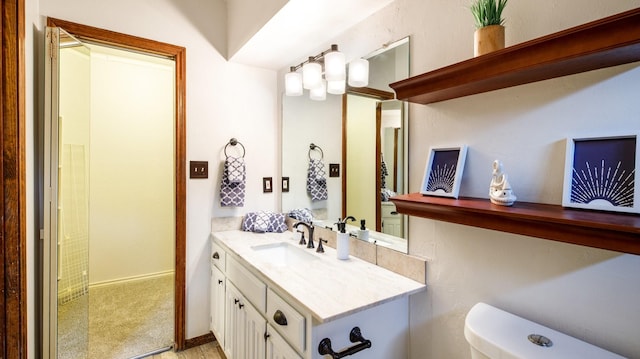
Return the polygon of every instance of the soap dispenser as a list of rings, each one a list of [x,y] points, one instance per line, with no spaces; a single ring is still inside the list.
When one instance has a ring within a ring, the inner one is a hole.
[[[367,241],[369,240],[369,230],[366,229],[365,223],[365,219],[361,219],[360,224],[361,222],[360,228],[357,233],[357,238],[362,240]]]
[[[349,235],[346,231],[346,223],[339,220],[337,224],[338,228],[336,248],[337,254],[337,259],[344,260],[349,259],[349,246],[350,242]]]

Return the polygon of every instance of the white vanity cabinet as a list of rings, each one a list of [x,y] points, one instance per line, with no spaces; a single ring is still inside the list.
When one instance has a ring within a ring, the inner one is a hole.
[[[221,347],[224,347],[225,337],[225,298],[226,278],[225,274],[226,258],[226,253],[217,243],[212,243],[211,259],[210,286],[210,329],[213,333]]]
[[[383,233],[399,237],[403,237],[402,229],[401,216],[396,210],[396,208],[393,202],[381,202],[381,209],[382,231]]]
[[[226,279],[223,273],[216,267],[212,265],[211,271],[210,290],[210,329],[213,333],[221,347],[224,347],[225,337],[225,297]]]
[[[302,359],[302,357],[290,346],[287,343],[270,324],[267,324],[266,347],[266,359]]]
[[[424,285],[355,258],[338,262],[334,248],[326,248],[324,255],[296,245],[292,250],[304,251],[306,262],[295,262],[302,257],[293,258],[288,265],[284,265],[273,255],[256,254],[256,248],[290,248],[286,246],[273,246],[275,240],[291,240],[291,234],[258,234],[239,231],[214,232],[212,243],[211,305],[212,321],[211,328],[218,339],[228,359],[325,359],[331,356],[319,354],[319,344],[330,341],[333,352],[341,352],[356,347],[364,349],[349,356],[355,359],[400,359],[408,357],[409,295],[424,290]],[[352,341],[349,334],[359,327],[362,336],[361,340]],[[219,283],[224,279],[225,286]],[[224,262],[224,270],[220,268]]]
[[[265,344],[266,320],[253,306],[232,283],[228,279],[226,290],[226,314],[225,323],[226,327],[224,351],[229,359],[255,358],[261,359],[266,357]]]
[[[267,286],[237,261],[229,257],[223,248],[212,242],[210,293],[210,311],[211,315],[210,328],[228,359],[262,358],[283,359],[302,359],[273,327],[268,328],[266,319],[267,293]],[[269,298],[274,302],[269,308],[287,308],[282,310],[287,315],[292,324],[297,324],[295,332],[304,334],[304,318],[283,303],[281,299],[270,290]],[[298,336],[298,342],[303,346],[306,338]]]

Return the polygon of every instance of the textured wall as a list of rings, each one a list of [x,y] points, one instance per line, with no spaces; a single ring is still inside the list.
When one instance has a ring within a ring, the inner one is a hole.
[[[640,347],[635,334],[640,331],[640,312],[637,308],[640,296],[640,257],[417,218],[410,218],[410,253],[428,258],[427,293],[412,298],[411,358],[470,358],[468,347],[463,335],[464,317],[474,303],[484,301],[629,357],[640,357]],[[519,200],[561,204],[564,161],[564,138],[572,136],[595,136],[619,132],[639,132],[637,96],[640,91],[640,69],[636,63],[428,105],[410,105],[409,153],[410,192],[419,190],[429,146],[468,144],[469,150],[460,195],[487,198],[493,159],[501,159]],[[466,0],[399,0],[333,40],[351,57],[366,54],[387,42],[411,35],[411,73],[415,75],[470,58],[473,54],[473,21]],[[505,11],[507,46],[515,44],[637,7],[637,0],[598,1],[594,0],[510,1]]]

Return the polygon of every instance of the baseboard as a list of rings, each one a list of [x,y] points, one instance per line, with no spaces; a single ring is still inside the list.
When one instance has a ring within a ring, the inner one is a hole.
[[[195,347],[215,341],[216,339],[212,332],[207,332],[209,333],[194,338],[188,339],[186,339],[185,344],[184,350]]]
[[[135,281],[154,278],[170,275],[174,275],[174,270],[165,271],[140,275],[122,278],[91,283],[89,283],[89,288],[94,288],[108,285],[117,284]]]

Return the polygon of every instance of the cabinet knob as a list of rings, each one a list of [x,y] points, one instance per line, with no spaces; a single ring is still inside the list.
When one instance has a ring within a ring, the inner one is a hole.
[[[219,279],[218,282],[218,284],[222,284],[223,282],[223,281]]]
[[[240,300],[236,298],[235,300],[234,298],[234,304],[238,304],[240,301]]]
[[[212,258],[215,259],[219,259],[220,257],[219,253],[218,252],[214,252],[216,253],[213,253]]]
[[[274,313],[273,317],[274,321],[278,324],[284,326],[288,325],[287,324],[287,320],[285,315],[282,311],[278,310]]]
[[[239,309],[241,309],[245,306],[244,305],[243,303],[239,303],[238,307],[239,305]]]

